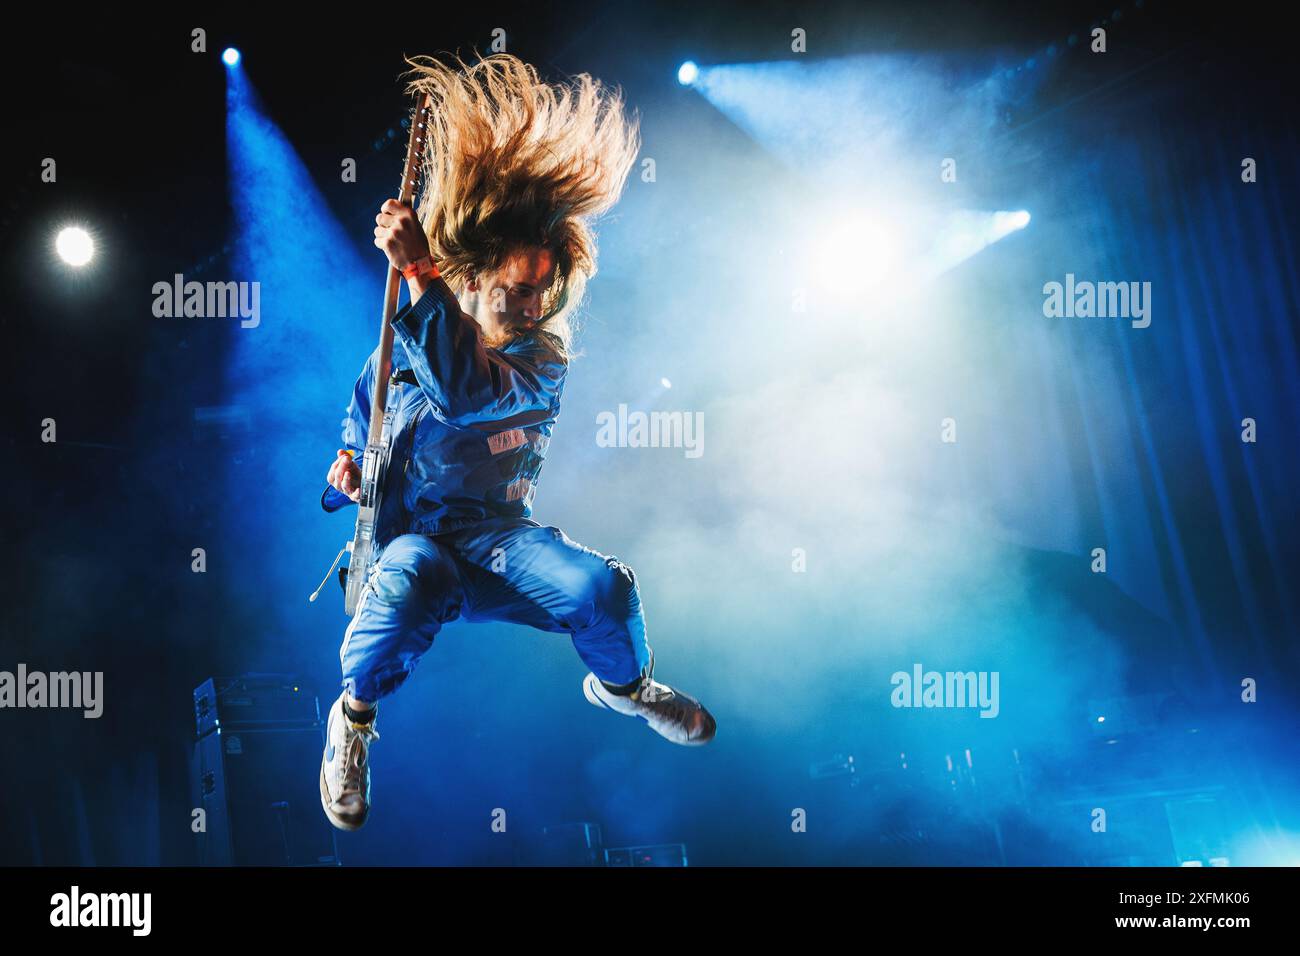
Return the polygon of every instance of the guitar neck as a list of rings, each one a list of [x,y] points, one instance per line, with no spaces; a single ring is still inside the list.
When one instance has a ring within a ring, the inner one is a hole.
[[[383,313],[369,423],[368,442],[381,441],[392,364],[394,333],[391,322],[396,313],[402,279],[400,271],[390,265],[387,274],[383,307]],[[424,93],[417,104],[412,118],[410,134],[398,202],[411,206],[429,124],[431,101],[429,93]]]
[[[390,267],[387,280],[383,310],[383,319],[379,344],[368,434],[370,442],[380,440],[392,366],[392,353],[394,341],[394,331],[390,321],[396,313],[402,277],[400,272]]]

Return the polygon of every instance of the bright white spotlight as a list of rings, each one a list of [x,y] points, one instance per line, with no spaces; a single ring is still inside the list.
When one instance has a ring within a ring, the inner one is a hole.
[[[859,290],[885,283],[895,278],[898,265],[899,247],[904,244],[905,236],[896,224],[882,219],[865,217],[846,218],[823,229],[820,240],[814,245],[814,261],[812,275],[817,285],[824,291],[838,289],[840,295],[853,295]]]
[[[671,389],[672,385],[669,379],[664,376],[661,380],[661,384],[663,388],[667,389]]]
[[[998,241],[1011,233],[1026,228],[1031,218],[1029,212],[1022,210],[1017,211],[1000,211],[993,213],[991,220],[987,225],[984,231],[984,239],[987,245]]]
[[[241,56],[240,52],[236,48],[230,47],[225,50],[222,55],[222,59],[225,64],[230,67],[234,67],[239,63]]]
[[[697,65],[692,61],[686,61],[680,66],[677,74],[678,82],[684,86],[692,84],[697,79],[699,71]]]
[[[66,227],[57,234],[55,245],[57,253],[64,262],[75,267],[82,267],[91,260],[94,250],[94,245],[91,237],[85,230],[78,227]]]

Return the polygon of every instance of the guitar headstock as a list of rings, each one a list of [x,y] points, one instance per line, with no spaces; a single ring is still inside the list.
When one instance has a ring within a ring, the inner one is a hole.
[[[416,106],[411,119],[411,128],[399,198],[402,203],[411,205],[415,191],[422,175],[425,147],[431,124],[432,108],[431,96],[427,92],[422,94]]]

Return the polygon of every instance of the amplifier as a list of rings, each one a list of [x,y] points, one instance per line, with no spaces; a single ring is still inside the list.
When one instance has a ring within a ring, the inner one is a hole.
[[[237,677],[211,678],[194,690],[194,710],[197,736],[202,737],[221,726],[309,726],[321,723],[316,695],[310,691],[294,675],[272,674],[247,674]]]
[[[605,864],[610,867],[686,867],[688,863],[685,844],[671,844],[605,849]]]
[[[334,831],[321,809],[319,787],[320,758],[324,747],[324,729],[316,727],[239,730],[224,726],[201,738],[195,745],[193,785],[196,790],[194,806],[203,808],[204,830],[195,834],[200,866],[304,866],[337,865],[338,860]]]
[[[195,833],[199,865],[317,866],[338,864],[335,834],[320,806],[319,771],[325,740],[315,692],[289,674],[248,674],[237,677],[209,679],[193,691],[197,739],[191,762],[192,807],[203,809],[203,830]]]

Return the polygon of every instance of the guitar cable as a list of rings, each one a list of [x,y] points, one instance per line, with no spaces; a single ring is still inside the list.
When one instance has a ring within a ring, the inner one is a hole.
[[[348,541],[337,555],[319,586],[309,597],[309,602],[314,602],[328,581],[341,560],[342,556],[351,549],[352,542]]]

